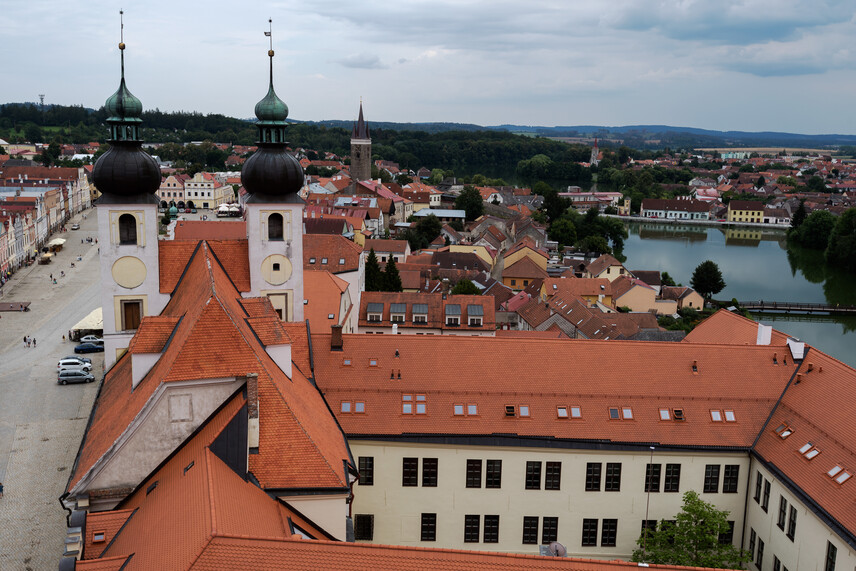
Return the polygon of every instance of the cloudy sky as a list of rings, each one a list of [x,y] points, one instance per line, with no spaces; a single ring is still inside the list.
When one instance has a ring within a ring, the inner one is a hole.
[[[0,86],[0,101],[36,101],[40,92],[48,103],[100,106],[118,85],[119,7],[125,9],[126,77],[130,89],[147,107],[251,117],[254,104],[266,93],[268,39],[264,36],[269,16],[273,19],[275,86],[295,120],[354,119],[362,96],[367,120],[407,122],[441,121],[483,124],[560,125],[662,124],[729,130],[856,134],[856,1],[847,0],[325,0],[167,2],[162,0],[141,2],[39,0],[27,3],[3,2],[0,22],[5,68]]]

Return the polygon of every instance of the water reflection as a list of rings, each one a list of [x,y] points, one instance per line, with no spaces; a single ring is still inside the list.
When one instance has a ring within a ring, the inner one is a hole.
[[[830,304],[845,305],[856,305],[856,275],[828,266],[825,262],[822,253],[815,250],[809,250],[798,248],[791,248],[786,251],[788,261],[793,275],[798,271],[810,282],[822,285],[825,301]]]

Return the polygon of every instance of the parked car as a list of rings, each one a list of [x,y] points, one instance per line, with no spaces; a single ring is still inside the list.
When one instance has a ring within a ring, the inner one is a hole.
[[[81,361],[77,359],[63,359],[58,362],[57,369],[58,371],[71,370],[82,370],[88,372],[90,371],[92,367],[91,363],[86,363]]]
[[[78,230],[80,229],[80,225],[76,223],[75,223],[71,225],[71,230]]]
[[[82,363],[91,363],[91,359],[77,355],[71,355],[63,357],[62,356],[61,360],[65,360],[70,359],[76,360]]]
[[[197,209],[196,208],[192,208],[191,211],[191,213],[197,213]]]
[[[93,382],[95,379],[91,373],[80,370],[67,370],[58,372],[57,383],[63,385],[70,383],[86,383]]]
[[[103,344],[87,343],[81,343],[74,348],[74,353],[79,353],[104,352],[104,348]]]
[[[95,335],[86,335],[79,340],[83,343],[86,343],[103,344],[103,339]]]

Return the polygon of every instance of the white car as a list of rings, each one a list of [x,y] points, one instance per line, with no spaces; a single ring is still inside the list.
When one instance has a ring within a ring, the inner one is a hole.
[[[81,370],[86,372],[90,371],[92,367],[91,363],[82,362],[77,359],[67,358],[59,360],[57,367],[58,372],[68,370]]]
[[[86,335],[80,339],[80,343],[88,343],[103,344],[103,339],[95,335]]]

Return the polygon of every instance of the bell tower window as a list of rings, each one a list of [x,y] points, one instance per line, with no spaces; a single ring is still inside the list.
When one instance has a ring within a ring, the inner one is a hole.
[[[268,218],[268,240],[283,240],[283,216],[279,213],[273,213]]]
[[[120,245],[137,245],[137,225],[135,216],[126,212],[120,216],[118,221],[119,229],[119,241]]]

